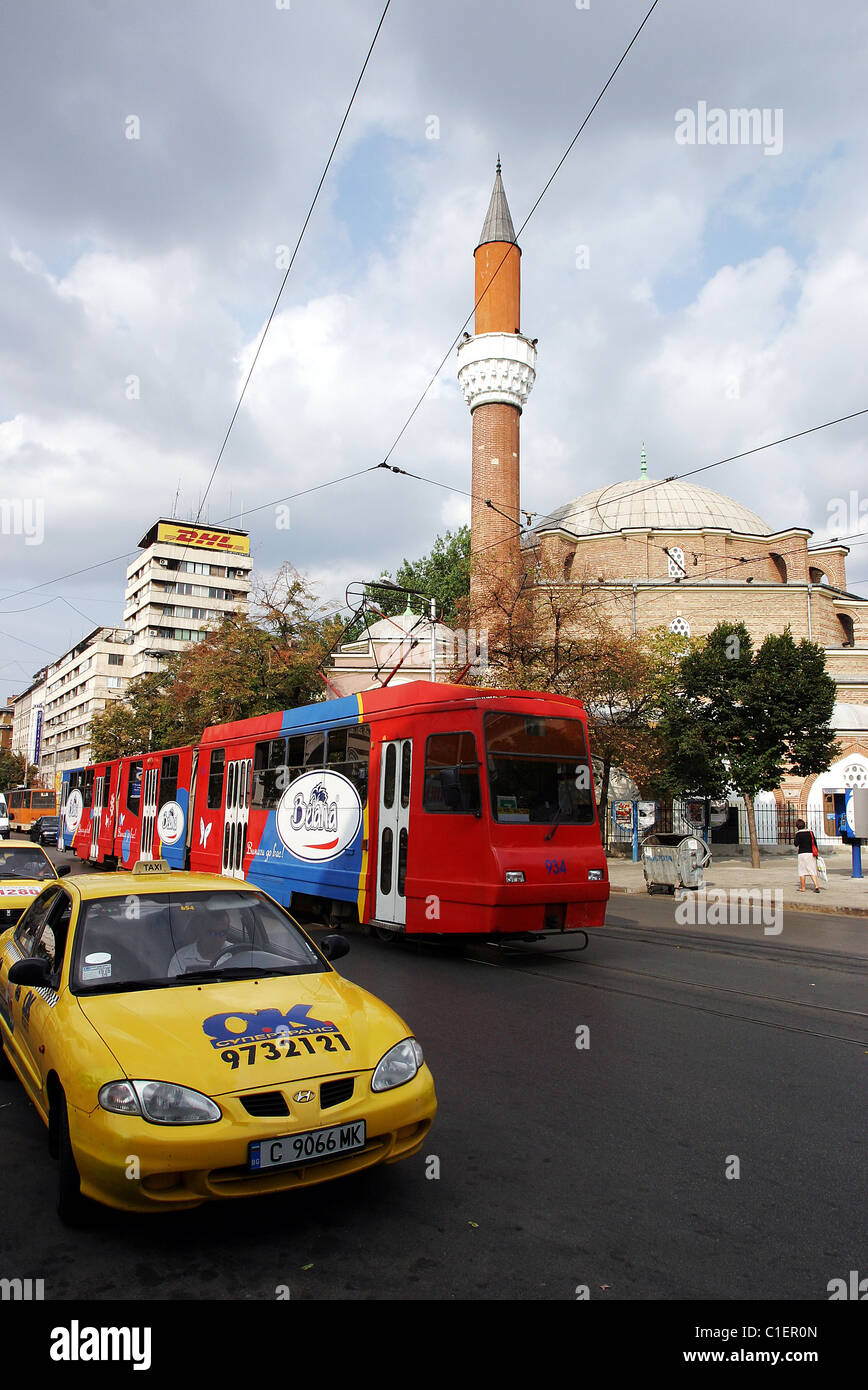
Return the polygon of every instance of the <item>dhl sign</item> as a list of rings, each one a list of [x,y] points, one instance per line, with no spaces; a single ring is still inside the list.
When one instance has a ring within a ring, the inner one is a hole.
[[[245,555],[249,554],[249,538],[228,532],[187,525],[161,522],[158,528],[157,540],[193,547]]]

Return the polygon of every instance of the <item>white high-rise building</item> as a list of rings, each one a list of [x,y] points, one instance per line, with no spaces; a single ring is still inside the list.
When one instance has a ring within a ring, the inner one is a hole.
[[[144,551],[128,568],[123,622],[133,638],[129,674],[133,677],[158,670],[164,657],[204,638],[208,629],[216,626],[226,612],[247,613],[252,563],[247,531],[210,527],[160,518],[139,542]]]
[[[90,759],[90,728],[93,717],[113,701],[123,697],[131,672],[129,635],[123,627],[101,627],[95,629],[45,670],[42,718],[33,758],[38,764],[40,781],[47,786],[56,786],[65,767],[86,764]]]

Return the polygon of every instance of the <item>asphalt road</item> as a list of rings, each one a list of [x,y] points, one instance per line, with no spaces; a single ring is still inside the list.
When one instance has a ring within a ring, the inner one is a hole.
[[[424,1151],[414,1158],[301,1193],[212,1205],[187,1213],[138,1218],[95,1208],[92,1227],[72,1233],[54,1215],[54,1170],[41,1124],[15,1082],[0,1082],[0,1174],[6,1199],[0,1234],[0,1275],[45,1279],[45,1299],[274,1299],[284,1285],[292,1299],[572,1300],[585,1284],[592,1300],[748,1299],[826,1300],[828,1282],[866,1266],[861,1089],[867,1045],[864,956],[828,939],[828,918],[793,913],[780,937],[764,937],[761,926],[731,938],[673,929],[671,904],[625,896],[612,899],[607,927],[594,933],[586,953],[559,954],[549,945],[508,951],[479,946],[462,958],[416,943],[391,948],[357,934],[338,969],[397,1008],[421,1041],[437,1084],[440,1111]]]

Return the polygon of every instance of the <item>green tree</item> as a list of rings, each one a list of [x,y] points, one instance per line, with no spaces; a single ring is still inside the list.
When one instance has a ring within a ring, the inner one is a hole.
[[[4,792],[24,783],[27,769],[26,758],[22,755],[12,753],[11,750],[1,749],[0,754],[0,791]]]
[[[454,533],[449,529],[442,535],[436,537],[430,553],[415,561],[404,559],[393,577],[384,571],[380,577],[406,589],[436,600],[442,621],[448,625],[454,625],[458,620],[458,604],[470,592],[470,526],[462,526]],[[373,585],[367,587],[366,592],[371,601],[383,614],[390,616],[403,613],[407,606],[407,594],[391,592]],[[410,601],[413,606],[418,608],[418,602]]]
[[[721,623],[710,633],[704,645],[682,658],[676,686],[666,697],[661,727],[668,744],[666,779],[673,790],[718,797],[731,788],[743,796],[750,835],[752,867],[760,865],[754,806],[759,790],[776,788],[786,775],[806,776],[823,771],[835,757],[836,737],[829,723],[835,702],[836,685],[826,671],[823,649],[803,638],[797,645],[789,629],[767,637],[756,651],[745,624]]]

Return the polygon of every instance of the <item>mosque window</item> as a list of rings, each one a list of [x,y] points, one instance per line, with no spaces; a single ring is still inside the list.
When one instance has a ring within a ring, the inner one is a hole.
[[[862,763],[858,763],[854,762],[845,767],[842,774],[842,780],[845,786],[849,788],[868,788],[868,767]]]
[[[674,634],[690,637],[690,626],[687,620],[678,615],[668,626],[668,630]]]
[[[846,614],[842,613],[837,616],[842,631],[843,639],[843,646],[854,646],[854,622],[852,617]]]
[[[683,550],[679,547],[669,547],[667,551],[668,557],[668,573],[670,577],[677,578],[681,578],[685,575],[684,554]]]
[[[782,583],[787,583],[787,569],[786,562],[780,554],[770,552],[770,557],[780,578]]]

